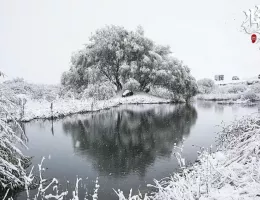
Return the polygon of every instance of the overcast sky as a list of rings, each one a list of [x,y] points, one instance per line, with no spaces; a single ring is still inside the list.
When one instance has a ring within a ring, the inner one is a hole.
[[[160,44],[170,45],[175,56],[184,61],[191,69],[191,74],[198,79],[206,77],[213,78],[214,74],[224,74],[228,80],[234,75],[241,77],[252,77],[260,73],[260,53],[259,46],[251,43],[250,36],[240,32],[240,26],[245,17],[243,11],[252,8],[259,3],[259,0],[217,0],[213,1],[205,0],[156,0],[84,0],[80,1],[76,0],[0,0],[0,68],[9,78],[22,77],[28,81],[38,83],[59,83],[62,72],[68,70],[71,53],[81,48],[83,44],[87,42],[91,32],[108,24],[121,25],[130,30],[134,30],[139,25],[143,26],[146,36]]]

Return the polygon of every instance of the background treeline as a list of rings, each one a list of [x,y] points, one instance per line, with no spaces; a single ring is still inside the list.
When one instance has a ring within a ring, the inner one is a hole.
[[[203,100],[211,100],[215,101],[224,100],[230,100],[235,101],[239,100],[244,101],[249,101],[253,102],[256,101],[260,101],[260,82],[255,80],[256,81],[240,83],[223,85],[217,85],[213,80],[206,78],[202,79],[197,81],[197,82],[199,90],[199,95],[197,95],[197,98]]]

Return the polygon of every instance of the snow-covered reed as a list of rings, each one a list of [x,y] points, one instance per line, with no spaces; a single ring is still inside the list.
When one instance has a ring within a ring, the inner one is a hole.
[[[4,192],[9,193],[7,191],[11,190],[20,189],[26,187],[31,183],[32,179],[31,174],[27,177],[25,169],[29,166],[30,162],[30,158],[26,156],[17,148],[16,144],[19,143],[24,147],[27,148],[25,143],[27,139],[22,129],[19,124],[12,116],[18,113],[14,112],[17,111],[18,100],[12,92],[4,91],[6,89],[2,86],[0,89],[0,198],[3,191]],[[13,130],[15,130],[21,134],[19,138],[16,132]]]
[[[252,199],[260,199],[260,116],[251,116],[249,117],[240,119],[227,126],[223,126],[222,130],[219,134],[218,142],[219,142],[218,151],[214,153],[211,153],[211,149],[201,149],[198,158],[198,162],[191,166],[182,168],[181,172],[175,173],[171,176],[158,181],[154,179],[154,185],[147,185],[156,189],[156,192],[148,195],[132,195],[131,190],[129,196],[125,197],[122,191],[116,192],[118,196],[119,200],[142,200],[140,199],[165,200],[185,200],[210,199],[214,200],[233,199],[241,200]],[[180,151],[177,158],[182,159]]]
[[[59,190],[59,186],[60,184],[58,179],[54,178],[51,179],[51,180],[44,178],[45,167],[44,169],[43,163],[45,159],[45,157],[43,157],[41,161],[38,165],[38,169],[39,175],[36,177],[39,177],[39,180],[34,183],[32,188],[37,190],[37,192],[34,196],[30,195],[30,189],[32,185],[29,187],[25,188],[27,196],[27,200],[46,200],[50,199],[63,200],[65,199],[70,200],[79,200],[79,184],[82,180],[83,179],[77,177],[74,190],[71,193],[72,198],[68,197],[69,193],[68,188],[62,191]],[[96,200],[98,199],[98,192],[99,188],[98,177],[95,182],[94,190],[92,195],[90,195],[88,195],[87,191],[85,194],[84,200],[88,200],[90,196],[91,196],[91,199]],[[31,174],[30,172],[30,176],[33,180],[36,176]],[[8,200],[12,200],[11,196]],[[9,192],[7,191],[6,195]],[[33,169],[34,168],[32,168],[31,173]]]

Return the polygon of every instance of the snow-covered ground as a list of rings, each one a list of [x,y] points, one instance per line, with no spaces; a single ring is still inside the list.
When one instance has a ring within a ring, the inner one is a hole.
[[[29,121],[33,119],[46,118],[56,117],[60,117],[76,113],[87,112],[97,111],[110,108],[116,106],[123,104],[143,104],[166,103],[170,103],[170,100],[165,99],[157,97],[143,93],[138,93],[132,96],[126,97],[117,96],[113,98],[108,100],[96,101],[92,99],[78,100],[68,99],[66,100],[62,99],[58,99],[53,102],[53,108],[51,112],[51,103],[44,100],[40,101],[32,100],[28,100],[25,105],[24,116],[22,117],[22,121]]]
[[[181,151],[175,153],[177,159],[180,165],[183,169],[180,173],[176,173],[171,176],[160,181],[155,180],[153,185],[148,185],[157,189],[156,193],[149,195],[138,195],[132,196],[130,191],[129,198],[124,196],[123,192],[119,190],[114,192],[118,193],[119,200],[139,200],[143,199],[164,200],[166,199],[171,200],[227,200],[260,200],[260,116],[252,116],[250,117],[239,120],[228,126],[223,127],[218,139],[219,143],[219,151],[212,153],[210,149],[202,149],[199,153],[198,161],[192,167],[186,167],[184,160],[181,155]]]

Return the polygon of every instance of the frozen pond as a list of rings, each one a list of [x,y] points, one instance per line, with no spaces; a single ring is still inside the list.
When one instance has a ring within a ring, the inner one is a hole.
[[[61,183],[61,188],[68,188],[71,195],[71,189],[74,189],[77,175],[83,179],[79,190],[81,199],[85,197],[86,188],[88,188],[88,194],[93,194],[94,181],[99,177],[100,188],[98,194],[99,199],[104,200],[116,199],[116,195],[112,188],[123,190],[127,196],[131,187],[135,194],[139,189],[142,193],[147,192],[146,184],[152,184],[154,179],[160,179],[168,176],[178,167],[176,159],[172,155],[174,143],[181,144],[183,138],[185,138],[184,145],[184,156],[187,162],[194,162],[197,157],[198,146],[208,147],[215,144],[215,139],[220,128],[217,126],[223,121],[227,123],[236,118],[252,113],[259,112],[259,106],[244,107],[239,105],[219,105],[215,103],[207,102],[196,102],[192,106],[163,104],[153,105],[125,105],[97,113],[76,115],[53,121],[47,120],[37,120],[24,124],[24,129],[29,139],[28,145],[30,150],[24,150],[24,154],[33,156],[32,164],[35,166],[34,173],[38,175],[37,168],[37,164],[40,163],[42,156],[45,156],[44,166],[46,170],[44,173],[44,177],[49,179],[55,176]],[[22,200],[26,199],[24,192],[17,195],[15,199]],[[32,197],[36,191],[30,191]]]

